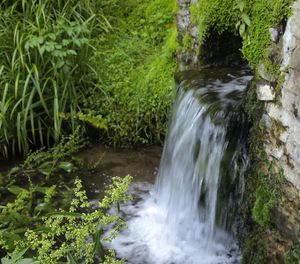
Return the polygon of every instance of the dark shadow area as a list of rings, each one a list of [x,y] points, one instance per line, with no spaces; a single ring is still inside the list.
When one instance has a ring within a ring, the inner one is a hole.
[[[238,35],[233,34],[232,32],[226,31],[220,34],[214,30],[212,30],[209,35],[209,36],[201,46],[200,55],[200,64],[206,66],[227,66],[225,67],[239,66],[247,63],[242,57],[241,51],[242,45],[242,38]]]

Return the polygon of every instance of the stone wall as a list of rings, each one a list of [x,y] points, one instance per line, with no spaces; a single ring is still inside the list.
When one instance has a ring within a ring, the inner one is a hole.
[[[181,49],[177,54],[177,58],[179,67],[179,71],[183,71],[187,69],[198,67],[199,60],[198,59],[199,48],[198,37],[198,30],[197,26],[192,25],[191,20],[190,4],[197,2],[199,0],[177,0],[179,10],[177,14],[177,20],[178,38]],[[190,40],[189,46],[185,48],[184,41],[184,37],[188,37]]]
[[[265,109],[264,120],[269,132],[269,139],[265,146],[267,152],[272,160],[274,160],[284,171],[284,175],[289,182],[300,192],[300,1],[298,0],[293,4],[293,16],[289,19],[283,36],[278,39],[274,34],[279,37],[279,31],[277,34],[275,29],[270,29],[272,41],[273,39],[282,55],[281,73],[284,78],[284,83],[278,87],[281,91],[276,94],[272,82],[274,77],[266,72],[264,65],[260,65],[259,72],[261,78],[265,84],[258,84],[257,89],[258,99],[265,101]]]
[[[256,83],[254,89],[250,87],[249,94],[257,94],[250,103],[256,117],[249,136],[249,156],[253,155],[248,175],[247,189],[241,211],[243,226],[238,234],[242,249],[243,257],[242,263],[250,264],[277,263],[300,263],[295,260],[300,252],[300,124],[300,0],[296,0],[293,5],[293,14],[288,20],[286,26],[284,21],[278,21],[277,27],[269,28],[269,34],[272,44],[267,48],[268,58],[254,70]],[[178,54],[179,70],[184,70],[203,66],[199,54],[203,48],[199,46],[197,26],[192,25],[190,8],[191,4],[198,0],[178,0],[179,11],[177,16],[178,38],[181,49]],[[189,47],[185,46],[184,40],[186,36],[190,36]],[[288,255],[292,261],[286,261]],[[209,52],[208,47],[204,51]],[[271,65],[267,63],[271,61]]]
[[[254,240],[257,244],[261,239],[266,245],[263,253],[269,263],[298,263],[300,240],[300,131],[300,0],[294,2],[292,9],[292,15],[288,20],[285,26],[283,21],[278,28],[270,28],[269,32],[272,43],[267,50],[268,58],[275,66],[272,70],[267,63],[261,63],[256,70],[256,90],[257,100],[263,102],[262,118],[260,122],[263,126],[264,135],[262,140],[263,144],[262,149],[266,152],[269,163],[278,172],[279,178],[273,178],[274,174],[266,172],[264,175],[271,177],[264,188],[268,188],[270,193],[279,186],[280,191],[276,192],[276,196],[270,212],[271,226],[265,226],[261,232],[259,225],[251,229],[247,236],[257,236]],[[256,123],[251,133],[254,133],[261,128]],[[256,163],[252,166],[257,166],[258,170],[262,169]],[[255,246],[250,246],[250,251],[254,250]],[[255,251],[248,255],[255,255]]]

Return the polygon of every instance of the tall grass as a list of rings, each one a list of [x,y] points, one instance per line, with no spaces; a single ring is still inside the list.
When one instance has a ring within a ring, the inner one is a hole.
[[[99,12],[95,12],[96,7],[93,1],[76,0],[14,0],[14,1],[0,1],[0,148],[0,153],[6,156],[11,152],[17,152],[26,153],[31,145],[48,145],[58,140],[64,131],[74,130],[76,126],[76,114],[80,109],[80,103],[86,90],[94,84],[93,70],[89,65],[88,61],[94,49],[90,42],[92,35],[108,29],[110,25]],[[69,113],[67,122],[63,113]]]

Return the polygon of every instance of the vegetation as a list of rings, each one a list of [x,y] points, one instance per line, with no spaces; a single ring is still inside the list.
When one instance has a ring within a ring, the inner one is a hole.
[[[114,30],[96,39],[96,51],[93,57],[92,64],[99,76],[96,88],[86,100],[87,112],[103,116],[107,122],[107,132],[100,137],[110,143],[130,144],[160,142],[165,132],[168,111],[174,89],[174,73],[176,64],[174,57],[177,46],[177,34],[174,19],[177,3],[173,0],[159,1],[161,0],[143,1],[130,0],[113,5],[111,1],[103,6],[104,13]],[[101,96],[97,96],[100,92]]]
[[[129,199],[126,193],[130,180],[129,176],[123,179],[115,178],[97,209],[93,211],[79,179],[74,180],[74,175],[83,164],[74,154],[85,145],[84,136],[90,136],[106,144],[121,145],[145,144],[159,142],[163,139],[169,110],[175,89],[174,76],[176,65],[175,54],[178,50],[175,16],[178,7],[175,0],[54,0],[1,0],[0,5],[0,156],[7,157],[22,155],[27,157],[24,162],[8,172],[0,174],[0,242],[2,263],[94,263],[95,259],[104,263],[122,263],[114,258],[114,253],[103,250],[102,241],[112,238],[124,224],[119,215],[108,215],[107,208]],[[276,51],[272,50],[269,28],[275,27],[281,30],[290,12],[291,0],[201,0],[190,5],[192,25],[198,25],[200,48],[214,34],[219,36],[227,32],[232,38],[238,37],[241,42],[241,54],[255,70],[262,61],[269,72],[278,76],[279,68]],[[245,212],[253,228],[250,238],[245,243],[244,254],[246,261],[253,263],[267,263],[265,252],[268,245],[260,240],[268,229],[271,233],[273,225],[271,211],[281,197],[282,172],[276,169],[268,160],[262,146],[265,128],[261,122],[262,106],[255,97],[255,89],[251,87],[246,109],[255,128],[251,131],[250,156],[255,165],[249,170],[248,183],[248,195]],[[292,263],[299,255],[299,248],[297,244],[285,257],[286,263]],[[183,36],[182,44],[186,50],[191,47],[193,39],[188,33]],[[115,225],[111,237],[103,238],[103,229],[110,224]],[[278,79],[277,88],[283,82],[282,77]]]
[[[119,204],[130,199],[126,193],[131,177],[115,178],[97,208],[93,210],[79,179],[74,180],[76,175],[85,164],[73,155],[85,145],[85,136],[90,136],[105,143],[119,145],[160,142],[165,134],[167,115],[172,99],[174,89],[175,54],[177,47],[177,33],[175,25],[176,0],[161,1],[157,0],[136,1],[104,0],[99,1],[67,0],[18,0],[14,1],[0,1],[0,156],[7,158],[20,155],[28,157],[23,163],[0,175],[0,251],[1,263],[95,263],[123,263],[114,257],[114,253],[103,249],[102,242],[115,236],[118,230],[126,226],[118,214],[110,215],[107,209],[113,207],[120,208]],[[105,238],[103,230],[109,225],[113,227],[111,234]]]
[[[285,22],[290,12],[290,6],[293,0],[253,0],[249,1],[241,0],[228,0],[224,1],[220,0],[206,0],[192,4],[190,9],[192,17],[192,23],[199,26],[199,41],[201,45],[209,38],[210,34],[220,34],[227,32],[235,36],[239,33],[242,37],[243,41],[241,50],[244,57],[255,70],[260,62],[268,61],[268,48],[271,44],[271,42],[269,30],[271,27],[280,28],[280,24]]]
[[[113,238],[118,230],[126,225],[118,214],[107,214],[107,209],[113,206],[119,207],[119,203],[124,202],[131,198],[125,193],[132,177],[128,176],[122,179],[117,177],[113,179],[111,186],[107,189],[105,197],[100,201],[97,209],[91,210],[91,204],[87,197],[80,180],[76,179],[72,188],[74,175],[83,164],[79,159],[72,156],[83,144],[78,135],[64,140],[56,147],[46,151],[39,151],[31,154],[24,163],[2,175],[6,183],[1,189],[1,196],[5,197],[0,206],[0,254],[7,256],[2,259],[2,263],[59,263],[63,262],[74,263],[94,263],[96,257],[104,263],[123,263],[114,259],[113,252],[105,252],[101,241]],[[103,237],[103,229],[110,224],[115,224],[109,236]],[[62,184],[57,184],[62,176],[64,180]]]
[[[10,153],[27,153],[32,146],[50,146],[59,140],[63,134],[73,133],[80,123],[88,124],[96,128],[98,137],[110,143],[145,143],[159,141],[165,130],[166,116],[172,99],[173,77],[175,67],[174,52],[176,48],[176,31],[174,24],[175,1],[171,0],[162,2],[158,1],[86,1],[61,0],[34,1],[18,0],[16,1],[2,1],[0,5],[0,118],[0,146],[1,154],[6,156]]]

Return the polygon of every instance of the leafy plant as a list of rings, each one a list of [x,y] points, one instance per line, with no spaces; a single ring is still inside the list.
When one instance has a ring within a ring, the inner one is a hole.
[[[93,111],[93,114],[98,114],[106,120],[107,130],[102,132],[99,136],[104,142],[123,145],[130,144],[160,142],[165,134],[168,111],[171,105],[174,88],[175,54],[177,47],[177,34],[174,21],[176,6],[176,1],[172,0],[164,1],[122,1],[116,0],[111,3],[104,2],[102,7],[109,22],[115,30],[100,36],[95,41],[96,51],[91,63],[97,73],[99,82],[95,89],[85,101],[85,112]],[[115,16],[111,16],[112,12]]]
[[[245,11],[246,1],[244,0],[238,0],[236,7],[236,8],[239,12],[239,20],[236,24],[236,27],[239,31],[240,36],[244,39],[246,39],[248,36],[248,27],[252,26],[251,25],[251,22],[249,17],[247,13]]]
[[[60,262],[77,263],[94,263],[94,259],[97,257],[104,261],[106,253],[101,243],[101,239],[113,239],[119,230],[126,225],[118,215],[111,215],[102,210],[112,206],[115,203],[126,202],[130,198],[126,193],[132,177],[128,176],[122,179],[116,177],[113,182],[100,205],[99,209],[88,213],[88,210],[91,206],[84,191],[80,180],[75,180],[74,197],[71,202],[68,210],[56,210],[49,205],[55,197],[55,187],[46,189],[43,201],[35,206],[34,211],[31,205],[34,204],[32,198],[36,191],[41,190],[32,188],[28,191],[20,188],[16,199],[12,202],[1,208],[1,213],[0,246],[11,253],[11,257],[6,257],[2,259],[2,263],[37,263],[56,263]],[[111,234],[107,237],[103,238],[103,227],[114,224]],[[26,236],[19,236],[24,232]],[[3,228],[4,224],[9,227]]]
[[[31,145],[42,146],[50,146],[53,142],[57,142],[64,132],[74,131],[78,122],[75,116],[80,113],[80,100],[88,89],[94,86],[93,70],[88,63],[94,49],[91,43],[92,35],[109,29],[110,26],[102,15],[95,11],[95,7],[92,1],[55,1],[51,0],[43,1],[32,1],[18,0],[6,3],[1,2],[0,20],[0,151],[2,155],[6,156],[11,152],[27,153]],[[66,120],[61,113],[70,113],[70,118]]]

